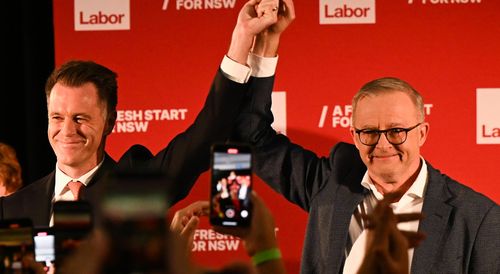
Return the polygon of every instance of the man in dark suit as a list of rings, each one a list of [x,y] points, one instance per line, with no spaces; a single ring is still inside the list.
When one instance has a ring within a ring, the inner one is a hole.
[[[107,68],[91,61],[69,61],[53,72],[46,83],[46,92],[49,122],[48,127],[48,137],[57,158],[55,171],[41,179],[28,185],[12,195],[0,200],[0,218],[30,218],[35,226],[46,226],[52,224],[53,203],[60,200],[72,200],[76,197],[89,201],[92,206],[98,206],[100,193],[106,185],[106,181],[110,172],[121,169],[147,168],[164,173],[171,203],[175,203],[186,196],[200,174],[208,169],[210,147],[213,143],[225,141],[231,134],[236,117],[248,88],[247,82],[253,80],[251,76],[260,77],[259,72],[253,71],[246,65],[249,51],[257,34],[277,21],[276,4],[278,0],[269,0],[276,2],[256,7],[247,4],[240,12],[230,47],[216,75],[209,94],[203,107],[192,125],[185,131],[174,138],[167,146],[154,156],[144,146],[136,145],[129,149],[119,161],[115,162],[105,151],[106,137],[111,133],[116,121],[117,89],[116,73]],[[79,195],[73,193],[72,187],[73,181],[78,185],[83,184],[83,189]]]
[[[417,249],[409,249],[409,272],[414,273],[500,273],[500,247],[500,207],[492,200],[443,174],[421,156],[420,151],[428,135],[430,125],[425,120],[423,100],[419,93],[407,83],[397,78],[382,78],[366,83],[354,97],[352,123],[350,133],[354,144],[340,142],[333,147],[329,157],[319,157],[313,152],[293,143],[286,136],[276,133],[270,126],[273,121],[271,110],[271,95],[274,78],[259,79],[259,85],[251,86],[252,102],[243,109],[238,126],[239,140],[251,142],[254,146],[255,173],[283,196],[309,213],[308,223],[301,264],[301,273],[356,273],[365,253],[366,231],[362,216],[371,212],[378,201],[388,193],[401,192],[392,205],[396,214],[423,213],[424,219],[397,225],[399,229],[422,232],[427,236]]]

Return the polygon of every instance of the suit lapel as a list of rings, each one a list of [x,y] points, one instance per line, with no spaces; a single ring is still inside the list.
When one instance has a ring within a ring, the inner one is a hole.
[[[428,178],[427,188],[424,195],[424,201],[422,211],[424,215],[424,219],[420,221],[418,230],[426,234],[426,239],[422,242],[420,246],[415,249],[412,264],[412,273],[430,273],[432,266],[436,263],[434,259],[440,257],[436,255],[443,243],[448,221],[453,208],[448,202],[453,197],[445,188],[445,183],[438,171],[428,164],[429,177]]]
[[[108,174],[116,168],[116,162],[110,157],[106,153],[104,161],[102,165],[96,172],[85,189],[83,190],[82,197],[84,200],[88,200],[91,204],[95,205],[99,204],[99,197],[106,186],[106,176],[110,176]]]
[[[362,201],[366,192],[366,190],[360,183],[365,171],[354,169],[346,178],[344,183],[340,184],[336,192],[336,195],[334,203],[334,213],[331,217],[333,226],[332,241],[332,249],[333,255],[331,259],[337,262],[333,264],[338,268],[332,273],[341,273],[345,258],[345,248],[347,243],[350,221],[355,209]]]
[[[47,176],[39,183],[33,186],[32,188],[26,189],[26,193],[19,197],[22,197],[22,201],[23,215],[28,217],[32,219],[34,226],[48,226],[49,224],[52,212],[52,200],[54,195],[55,177],[55,172],[52,172]]]

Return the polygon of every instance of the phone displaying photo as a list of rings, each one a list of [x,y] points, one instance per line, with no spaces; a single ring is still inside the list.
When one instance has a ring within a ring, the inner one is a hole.
[[[54,226],[53,226],[55,250],[55,256],[56,264],[60,264],[64,259],[67,256],[73,252],[80,244],[83,239],[89,235],[93,227],[92,212],[91,205],[86,201],[80,200],[82,201],[58,201],[53,204],[54,220]]]
[[[52,265],[55,261],[55,236],[51,228],[47,227],[48,228],[36,228],[33,235],[34,247],[35,261],[45,263],[46,267]]]
[[[26,255],[32,256],[33,250],[33,226],[30,219],[8,219],[0,221],[0,273],[10,274],[13,273],[28,273],[26,269],[23,269],[22,262],[22,258]]]
[[[211,161],[210,222],[212,225],[236,227],[240,226],[244,227],[250,225],[252,213],[251,212],[252,207],[250,196],[252,188],[252,154],[250,146],[243,144],[217,144],[212,146]]]

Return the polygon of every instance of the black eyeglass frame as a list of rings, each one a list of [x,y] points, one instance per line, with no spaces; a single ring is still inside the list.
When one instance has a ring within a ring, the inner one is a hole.
[[[358,129],[354,128],[359,140],[363,145],[370,146],[376,146],[378,143],[380,139],[382,132],[385,136],[388,142],[393,145],[400,145],[404,143],[407,140],[408,132],[416,128],[424,122],[420,122],[414,126],[406,128],[400,128],[396,127],[383,130],[367,129]],[[390,141],[387,135],[387,133],[391,131],[395,131],[396,130],[398,134],[399,133],[403,132],[406,134],[402,142],[396,143]],[[371,144],[367,144],[362,141],[360,134],[363,133],[368,133],[368,132],[372,133],[376,133],[379,135],[378,136],[375,143]]]

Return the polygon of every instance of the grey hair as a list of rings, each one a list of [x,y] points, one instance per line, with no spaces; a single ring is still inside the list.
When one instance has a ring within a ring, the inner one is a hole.
[[[419,121],[423,121],[425,117],[425,113],[423,99],[419,92],[413,88],[410,84],[398,78],[392,77],[384,77],[369,82],[362,86],[360,90],[354,95],[352,102],[352,123],[354,123],[354,113],[356,113],[357,105],[360,100],[366,97],[372,96],[386,92],[391,92],[395,91],[402,92],[406,94],[410,97],[414,104],[416,108],[418,113],[418,117]]]

